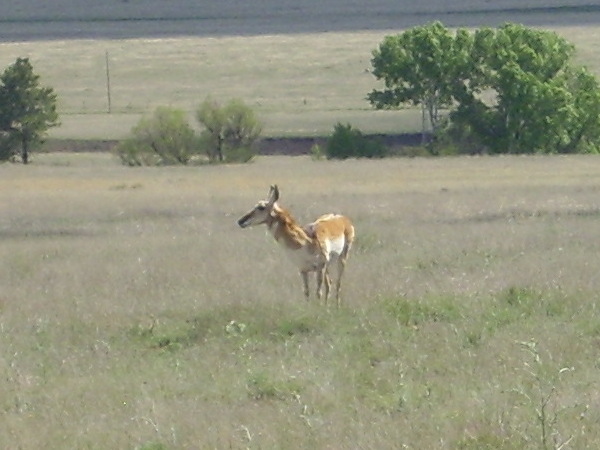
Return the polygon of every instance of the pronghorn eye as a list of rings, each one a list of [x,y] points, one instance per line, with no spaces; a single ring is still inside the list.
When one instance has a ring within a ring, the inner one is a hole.
[[[261,211],[265,210],[266,207],[263,205],[259,205],[258,204],[257,209]]]

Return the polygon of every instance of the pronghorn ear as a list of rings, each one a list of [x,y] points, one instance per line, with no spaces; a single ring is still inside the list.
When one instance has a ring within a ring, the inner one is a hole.
[[[273,204],[274,203],[279,199],[279,190],[277,185],[271,185],[269,195],[269,203]]]

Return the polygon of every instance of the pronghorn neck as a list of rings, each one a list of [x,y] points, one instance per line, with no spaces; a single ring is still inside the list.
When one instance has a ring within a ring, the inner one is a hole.
[[[267,225],[274,237],[276,241],[290,249],[297,250],[313,242],[312,240],[305,231],[291,215],[287,210],[276,204],[273,207],[269,220],[267,221]]]

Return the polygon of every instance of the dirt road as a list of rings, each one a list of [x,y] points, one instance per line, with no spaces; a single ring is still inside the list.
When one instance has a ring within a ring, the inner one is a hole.
[[[215,1],[200,0],[109,0],[98,2],[87,0],[54,0],[50,2],[35,0],[21,0],[17,2],[0,2],[0,41],[24,41],[53,39],[159,37],[191,35],[195,36],[246,35],[313,32],[402,29],[438,20],[449,26],[495,26],[505,22],[517,22],[532,26],[587,24],[600,23],[600,6],[589,0],[463,0],[459,2],[447,2],[443,0],[374,0],[367,2],[360,0],[324,0],[320,2],[309,0],[226,0]]]

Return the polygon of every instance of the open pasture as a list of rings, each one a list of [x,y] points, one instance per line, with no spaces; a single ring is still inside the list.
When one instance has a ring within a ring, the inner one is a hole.
[[[595,448],[600,445],[599,346],[600,159],[591,156],[406,159],[375,161],[314,162],[307,158],[268,157],[240,166],[126,169],[104,154],[38,154],[30,167],[0,165],[0,375],[4,381],[0,396],[0,448],[135,448],[139,449],[280,448],[538,449],[543,448]],[[299,274],[264,229],[240,230],[235,220],[267,192],[270,183],[279,183],[282,203],[303,223],[325,212],[342,212],[354,219],[358,239],[348,262],[341,309],[303,301]]]
[[[385,36],[402,30],[375,31],[245,36],[149,38],[113,40],[59,40],[6,43],[0,44],[0,67],[6,67],[18,57],[28,56],[45,84],[53,87],[58,94],[62,126],[50,130],[50,136],[56,138],[97,139],[118,139],[126,136],[144,113],[150,113],[159,105],[173,106],[189,112],[193,124],[195,108],[208,96],[223,101],[239,97],[258,112],[265,124],[264,133],[269,136],[309,136],[330,134],[336,122],[349,123],[366,132],[377,133],[413,132],[420,130],[420,112],[416,110],[388,111],[374,111],[365,99],[366,95],[378,85],[370,70],[371,53]],[[579,61],[600,75],[598,41],[600,32],[596,25],[552,28],[577,46]],[[107,53],[110,78],[111,114],[108,113],[107,76]]]
[[[55,88],[59,96],[62,126],[51,131],[51,137],[103,139],[120,138],[127,134],[143,113],[150,113],[159,105],[173,106],[190,112],[190,120],[195,122],[194,111],[207,96],[223,101],[239,97],[258,112],[265,123],[265,135],[323,135],[329,133],[337,121],[365,124],[367,128],[384,132],[419,129],[418,114],[394,113],[373,111],[365,98],[374,86],[374,78],[369,72],[371,52],[385,34],[380,33],[257,36],[253,37],[197,37],[162,39],[48,41],[0,44],[0,67],[10,64],[19,56],[29,56],[45,83]],[[108,114],[106,51],[108,53],[111,93],[111,114]]]

